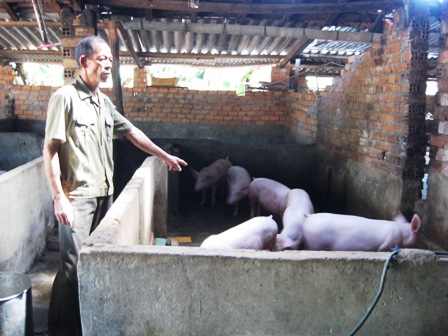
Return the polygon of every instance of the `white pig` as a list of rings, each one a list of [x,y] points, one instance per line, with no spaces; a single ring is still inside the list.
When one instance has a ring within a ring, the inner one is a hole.
[[[412,247],[415,243],[417,235],[421,225],[421,218],[416,214],[412,217],[411,224],[407,222],[403,215],[396,216],[393,221],[368,219],[363,217],[325,213],[312,214],[307,216],[303,224],[303,232],[304,248],[311,250],[333,250],[356,251],[388,251],[396,246],[405,248]]]
[[[251,182],[251,178],[249,172],[245,168],[238,166],[233,166],[228,169],[227,174],[228,193],[226,202],[231,205],[234,205],[234,210],[233,214],[235,217],[238,213],[238,203],[248,195],[249,186]]]
[[[202,190],[202,196],[201,205],[205,204],[206,200],[206,190],[212,188],[212,205],[215,205],[216,190],[218,186],[225,184],[226,179],[227,175],[227,171],[233,164],[227,159],[219,159],[210,164],[210,165],[203,168],[198,172],[196,170],[192,169],[193,176],[196,180],[194,190],[198,192]]]
[[[250,217],[261,214],[261,208],[265,209],[268,212],[273,215],[278,215],[282,216],[285,208],[285,200],[286,194],[291,190],[288,187],[274,180],[266,178],[256,178],[250,183],[249,188],[248,195],[250,203]]]
[[[314,207],[308,194],[305,190],[299,189],[291,189],[287,194],[285,200],[285,209],[282,220],[283,228],[281,232],[277,237],[276,242],[276,250],[279,251],[289,249],[298,249],[302,238],[302,226],[306,215],[313,214],[314,212]]]
[[[251,219],[227,230],[219,234],[210,236],[204,240],[200,247],[211,249],[236,249],[273,250],[275,243],[275,239],[278,232],[277,223],[273,220],[272,216],[259,216]]]

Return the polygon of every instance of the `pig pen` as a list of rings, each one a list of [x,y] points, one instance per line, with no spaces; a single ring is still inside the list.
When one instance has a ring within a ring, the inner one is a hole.
[[[0,271],[16,272],[23,273],[27,272],[44,251],[46,246],[46,239],[55,224],[51,194],[46,182],[42,154],[43,138],[30,133],[18,132],[0,132],[0,169],[7,171],[0,176],[0,209],[1,213],[0,222],[0,235],[1,239],[0,250]]]
[[[243,212],[240,218],[232,218],[230,209],[222,204],[215,209],[204,205],[203,217],[185,221],[184,213],[193,207],[199,207],[199,196],[193,197],[189,188],[188,167],[181,174],[169,173],[157,158],[146,158],[123,189],[103,221],[81,249],[79,272],[81,314],[84,335],[339,335],[348,334],[359,322],[372,302],[378,290],[381,274],[390,253],[289,251],[278,252],[242,250],[224,251],[202,249],[196,245],[212,231],[220,231],[239,222],[247,215]],[[362,327],[361,335],[445,335],[448,331],[448,322],[445,317],[448,306],[448,265],[446,260],[428,250],[406,249],[401,251],[389,267],[387,279],[379,304]],[[152,246],[155,237],[166,235],[188,234],[199,221],[204,227],[199,230],[190,246]],[[196,163],[185,139],[174,145],[162,142],[158,144],[172,150],[180,146],[182,155],[190,164]],[[226,155],[228,145],[210,142],[209,161]],[[237,158],[247,156],[256,165],[255,148],[265,145],[248,145],[247,153],[228,154],[235,164],[240,164]],[[170,202],[170,184],[173,179],[179,182],[179,213],[175,212],[177,202]],[[295,180],[298,186],[306,189],[308,174]],[[190,200],[189,207],[183,207],[184,192]],[[226,218],[220,222],[207,224],[217,217]],[[280,171],[278,177],[289,178]],[[265,163],[259,170],[268,169]]]

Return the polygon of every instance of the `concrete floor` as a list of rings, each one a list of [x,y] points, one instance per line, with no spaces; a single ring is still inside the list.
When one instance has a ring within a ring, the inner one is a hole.
[[[238,216],[233,216],[233,207],[226,204],[221,198],[213,208],[208,201],[205,205],[200,205],[200,196],[196,194],[187,200],[182,202],[179,207],[179,214],[175,217],[169,217],[168,224],[168,237],[191,237],[191,243],[179,243],[179,245],[186,246],[200,246],[203,240],[212,234],[219,233],[228,229],[249,219],[249,208],[248,201],[243,201],[240,205],[240,210]],[[47,317],[52,285],[60,263],[59,255],[57,231],[53,231],[47,242],[47,249],[40,260],[35,264],[27,274],[31,278],[32,284],[32,295],[34,328],[36,336],[45,336],[47,333]]]
[[[48,330],[47,323],[48,319],[47,317],[52,285],[58,269],[59,269],[60,261],[57,236],[57,231],[51,232],[51,234],[47,242],[47,248],[41,258],[30,270],[27,274],[30,278],[32,282],[32,290],[33,317],[35,336],[42,336],[46,335]]]

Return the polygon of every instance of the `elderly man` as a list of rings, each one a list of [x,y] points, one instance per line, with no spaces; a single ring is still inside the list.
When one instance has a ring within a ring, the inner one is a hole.
[[[61,267],[56,276],[53,286],[49,314],[49,331],[51,335],[81,335],[77,273],[77,263],[80,249],[83,242],[95,229],[112,204],[113,186],[113,138],[122,135],[140,149],[161,159],[170,170],[181,171],[181,165],[187,166],[185,161],[164,151],[150,140],[146,135],[118,112],[110,99],[99,90],[99,84],[106,81],[111,74],[112,60],[111,50],[106,41],[97,36],[90,36],[81,40],[76,48],[75,55],[80,72],[73,84],[67,85],[57,90],[49,100],[45,136],[45,142],[43,150],[44,164],[54,203],[54,211],[59,224],[59,232],[61,259]]]

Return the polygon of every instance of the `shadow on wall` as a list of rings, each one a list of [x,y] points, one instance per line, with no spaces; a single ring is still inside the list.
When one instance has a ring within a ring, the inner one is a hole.
[[[33,160],[41,156],[44,141],[44,137],[35,134],[23,132],[0,132],[0,170],[8,171]]]
[[[228,157],[232,164],[246,168],[252,177],[267,177],[278,181],[292,188],[301,188],[307,190],[311,195],[312,168],[314,157],[314,145],[287,144],[247,143],[227,143],[215,140],[205,139],[152,139],[156,144],[163,148],[171,147],[179,150],[179,156],[186,160],[189,164],[179,176],[179,197],[190,197],[193,190],[194,182],[191,169],[199,170],[218,159]],[[118,140],[116,144],[116,191],[118,195],[147,156],[147,154],[134,147],[127,140]]]

